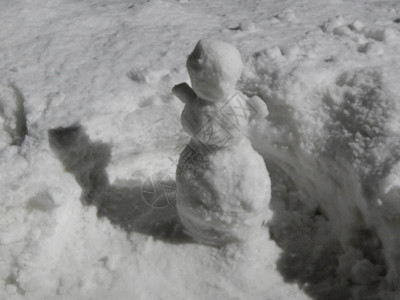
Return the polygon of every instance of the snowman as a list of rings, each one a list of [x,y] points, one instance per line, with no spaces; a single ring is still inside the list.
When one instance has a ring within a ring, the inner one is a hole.
[[[192,137],[182,152],[178,163],[176,176],[177,190],[176,200],[177,212],[186,232],[195,240],[207,244],[219,246],[234,242],[243,242],[249,239],[269,217],[268,205],[270,198],[270,178],[263,159],[253,148],[247,136],[248,129],[258,121],[266,117],[268,112],[265,103],[258,97],[248,98],[235,89],[242,72],[243,65],[239,51],[232,45],[219,41],[202,39],[197,44],[193,51],[188,57],[186,65],[192,86],[182,83],[173,87],[173,93],[185,104],[181,117],[182,127]]]

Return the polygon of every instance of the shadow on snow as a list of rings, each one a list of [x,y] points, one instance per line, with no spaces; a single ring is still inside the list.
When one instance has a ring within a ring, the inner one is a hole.
[[[152,236],[157,239],[161,239],[171,243],[180,243],[191,241],[182,231],[175,205],[171,204],[160,208],[150,206],[142,199],[142,183],[137,181],[118,182],[118,184],[110,184],[106,170],[111,158],[111,146],[105,143],[91,141],[80,125],[68,127],[62,127],[49,130],[49,142],[52,149],[57,155],[67,171],[74,175],[75,179],[82,189],[81,200],[83,205],[93,205],[97,207],[98,217],[107,217],[111,223],[118,226],[128,232],[138,232]],[[169,183],[175,186],[175,181]],[[170,177],[168,180],[173,181]]]

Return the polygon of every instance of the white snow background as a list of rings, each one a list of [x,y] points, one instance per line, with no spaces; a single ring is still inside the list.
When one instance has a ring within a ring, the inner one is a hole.
[[[322,1],[308,0],[258,1],[92,0],[0,0],[0,280],[0,299],[358,299],[400,299],[397,290],[400,286],[400,141],[400,71],[400,3],[395,0],[342,0]],[[173,204],[162,208],[152,208],[142,200],[141,189],[148,175],[167,172],[173,179],[179,151],[188,139],[180,124],[181,102],[170,93],[173,85],[189,79],[185,68],[186,57],[201,37],[221,39],[234,44],[241,52],[246,68],[238,87],[249,96],[258,95],[267,103],[270,116],[252,132],[252,144],[265,158],[271,176],[273,193],[270,206],[274,213],[273,219],[247,244],[215,248],[195,243],[177,232],[177,218]]]

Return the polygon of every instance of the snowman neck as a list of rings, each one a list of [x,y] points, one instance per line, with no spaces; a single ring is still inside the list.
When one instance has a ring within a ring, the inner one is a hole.
[[[199,96],[197,96],[198,99],[206,103],[211,105],[213,104],[217,105],[218,104],[223,103],[234,96],[237,92],[238,91],[234,90],[226,97],[225,97],[215,100],[210,100],[203,98]]]

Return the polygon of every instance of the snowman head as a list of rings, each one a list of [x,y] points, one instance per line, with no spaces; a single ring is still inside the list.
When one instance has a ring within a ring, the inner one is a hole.
[[[206,39],[202,39],[197,44],[194,50],[188,57],[186,64],[194,92],[202,99],[215,102],[227,99],[233,92],[242,73],[243,65],[239,51],[233,46],[224,42]]]

